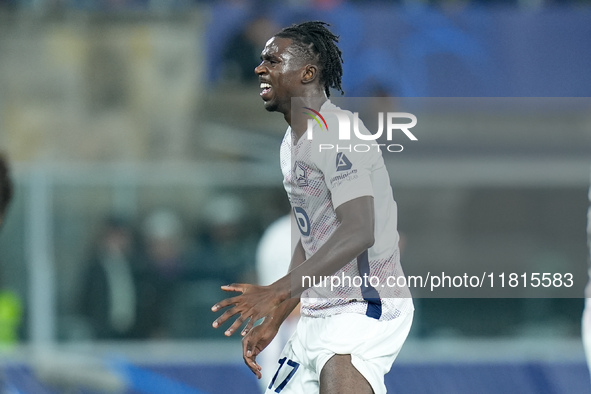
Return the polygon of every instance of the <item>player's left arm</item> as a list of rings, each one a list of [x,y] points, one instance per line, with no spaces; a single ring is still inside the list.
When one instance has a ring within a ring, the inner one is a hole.
[[[223,300],[212,307],[213,312],[229,306],[234,306],[222,314],[214,323],[214,327],[218,327],[234,315],[239,315],[228,331],[230,335],[238,329],[243,323],[248,322],[243,332],[248,332],[256,321],[269,315],[276,307],[289,298],[299,298],[310,282],[303,283],[302,277],[322,277],[331,275],[372,246],[374,242],[374,226],[375,218],[373,196],[361,196],[343,203],[336,208],[335,212],[339,221],[339,225],[328,240],[318,249],[316,253],[292,270],[285,276],[268,286],[258,286],[246,284],[235,284],[221,287],[227,291],[243,292],[241,295]]]

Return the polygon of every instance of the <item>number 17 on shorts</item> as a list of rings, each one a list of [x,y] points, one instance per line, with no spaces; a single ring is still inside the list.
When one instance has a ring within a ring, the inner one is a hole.
[[[299,363],[284,357],[278,360],[279,366],[270,383],[267,392],[281,393],[282,391],[287,385],[297,372],[300,365]]]

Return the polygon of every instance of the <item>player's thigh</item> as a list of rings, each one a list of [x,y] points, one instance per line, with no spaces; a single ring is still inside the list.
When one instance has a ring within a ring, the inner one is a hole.
[[[365,378],[352,364],[350,355],[336,354],[328,360],[322,369],[320,376],[320,394],[373,394],[374,392],[370,384]]]

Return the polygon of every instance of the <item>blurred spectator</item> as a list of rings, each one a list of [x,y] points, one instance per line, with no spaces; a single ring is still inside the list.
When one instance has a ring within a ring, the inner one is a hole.
[[[7,161],[0,152],[0,224],[1,226],[4,216],[5,212],[10,201],[12,197],[13,192],[13,188],[12,181],[9,174],[9,170]]]
[[[256,245],[256,238],[251,228],[246,228],[246,208],[241,198],[230,193],[214,196],[203,208],[202,214],[201,231],[197,245],[188,244],[184,238],[184,231],[179,228],[180,223],[170,217],[166,221],[163,215],[160,220],[163,224],[154,228],[154,232],[168,233],[182,243],[174,247],[181,262],[174,268],[170,267],[163,270],[160,275],[148,275],[150,286],[143,286],[146,291],[145,302],[145,320],[151,331],[153,336],[164,336],[178,338],[213,338],[217,333],[213,330],[209,321],[200,317],[211,314],[211,306],[224,294],[219,286],[249,277],[254,278],[254,249]],[[164,251],[156,252],[152,240],[152,255],[162,255]]]
[[[107,219],[96,246],[92,253],[89,264],[83,275],[81,293],[81,312],[86,318],[94,337],[98,339],[128,339],[136,336],[137,308],[137,276],[132,228],[122,218],[112,217]]]
[[[246,209],[242,200],[234,195],[227,194],[212,198],[203,211],[205,227],[200,239],[201,249],[198,260],[198,274],[200,278],[215,278],[227,284],[235,282],[242,282],[255,279],[254,266],[256,239],[246,222]]]
[[[18,332],[22,319],[22,303],[17,294],[10,290],[4,288],[0,290],[0,343],[5,344],[11,344],[16,342],[18,338]],[[6,210],[12,198],[13,192],[13,186],[9,171],[8,162],[0,152],[0,225],[1,227]]]
[[[18,341],[19,333],[23,317],[23,307],[21,299],[14,291],[7,289],[2,289],[0,292],[0,344],[5,345],[15,344]]]
[[[138,323],[142,336],[150,338],[164,338],[172,336],[171,327],[173,323],[176,298],[173,296],[177,287],[190,278],[191,269],[184,226],[180,218],[173,210],[160,209],[154,211],[147,216],[142,227],[143,244],[142,259],[142,270],[140,278],[138,308],[139,308]]]
[[[232,38],[226,48],[223,56],[225,65],[224,76],[225,79],[244,83],[247,82],[257,82],[258,78],[253,70],[260,62],[260,53],[268,38],[274,34],[279,30],[278,26],[268,18],[263,16],[259,16],[247,24],[245,28]]]
[[[180,277],[187,268],[183,255],[184,249],[185,237],[183,225],[178,215],[174,211],[162,209],[149,214],[142,227],[145,244],[145,250],[147,259],[150,263],[150,269],[164,279],[170,280],[174,280]]]

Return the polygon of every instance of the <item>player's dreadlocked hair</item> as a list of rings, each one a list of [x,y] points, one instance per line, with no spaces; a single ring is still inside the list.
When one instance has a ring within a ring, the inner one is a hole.
[[[313,60],[317,58],[320,66],[320,82],[323,83],[327,97],[330,97],[330,88],[334,88],[344,94],[341,84],[343,71],[342,66],[343,60],[341,51],[336,44],[338,43],[339,37],[327,29],[328,24],[320,21],[310,21],[285,28],[275,35],[276,37],[287,38],[291,39],[296,46],[302,51],[302,55],[308,60]]]
[[[8,166],[4,157],[0,152],[0,223],[6,208],[12,197],[13,191],[13,186],[9,174]]]

